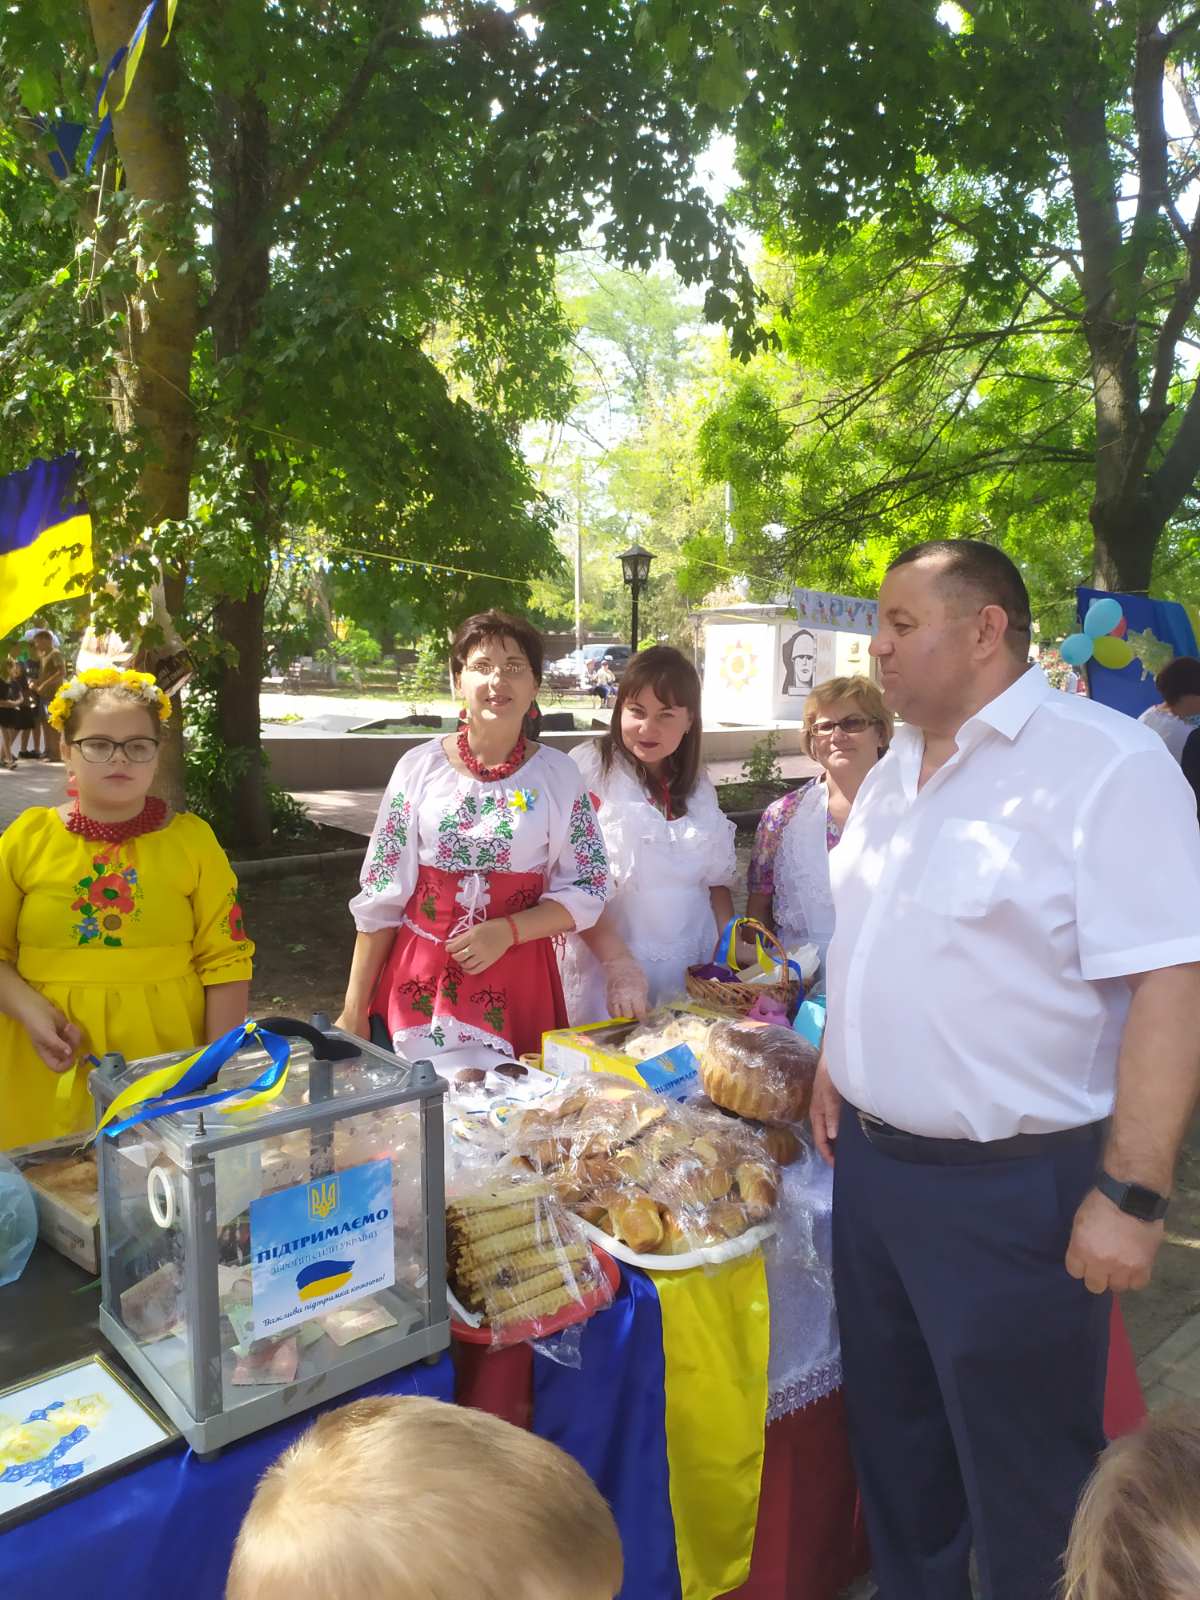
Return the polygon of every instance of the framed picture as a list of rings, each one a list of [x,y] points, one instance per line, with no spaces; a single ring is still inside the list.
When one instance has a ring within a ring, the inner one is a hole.
[[[0,1531],[87,1490],[176,1443],[181,1436],[102,1356],[94,1355],[0,1391]]]

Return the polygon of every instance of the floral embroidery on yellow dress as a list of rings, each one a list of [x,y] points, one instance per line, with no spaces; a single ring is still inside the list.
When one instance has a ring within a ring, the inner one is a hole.
[[[81,878],[75,886],[77,897],[70,908],[81,916],[74,928],[80,947],[98,941],[104,946],[119,948],[123,945],[121,934],[127,917],[139,916],[138,874],[134,866],[120,863],[121,846],[113,845],[97,851],[93,859],[91,873]]]

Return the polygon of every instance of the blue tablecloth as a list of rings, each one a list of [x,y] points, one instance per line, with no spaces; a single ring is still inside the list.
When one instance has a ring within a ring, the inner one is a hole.
[[[199,1461],[191,1451],[178,1448],[0,1535],[0,1594],[15,1600],[65,1600],[76,1594],[92,1600],[144,1600],[184,1593],[188,1600],[220,1600],[237,1531],[261,1474],[321,1411],[362,1396],[382,1394],[420,1395],[451,1402],[454,1388],[453,1368],[448,1352],[434,1366],[419,1365],[401,1371],[226,1448],[215,1460]]]

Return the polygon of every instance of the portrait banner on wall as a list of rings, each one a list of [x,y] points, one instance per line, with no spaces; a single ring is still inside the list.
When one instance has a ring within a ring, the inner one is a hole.
[[[836,668],[836,640],[832,630],[785,624],[779,628],[776,674],[776,717],[789,718],[800,716],[804,701],[815,685],[834,675]]]

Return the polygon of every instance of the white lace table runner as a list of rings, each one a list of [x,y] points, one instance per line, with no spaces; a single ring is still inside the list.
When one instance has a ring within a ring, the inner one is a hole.
[[[770,1298],[771,1326],[768,1378],[768,1424],[825,1397],[842,1384],[840,1344],[832,1291],[832,1170],[811,1150],[783,1171],[780,1200],[775,1213],[776,1239],[766,1247],[766,1269]]]

